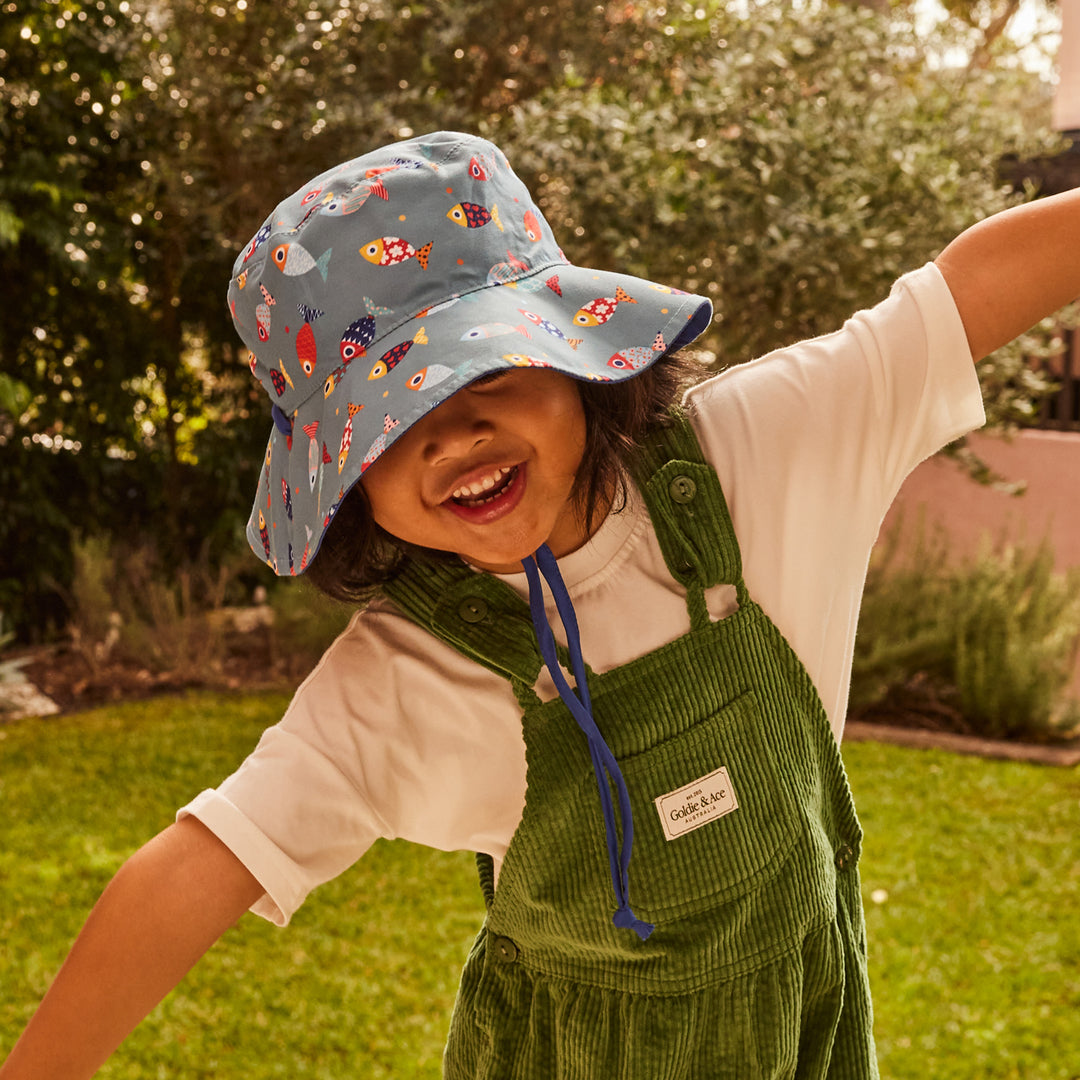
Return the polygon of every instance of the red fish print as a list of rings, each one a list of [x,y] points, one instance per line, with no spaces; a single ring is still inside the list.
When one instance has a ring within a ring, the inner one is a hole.
[[[614,313],[619,303],[638,303],[620,287],[616,287],[615,297],[603,297],[595,299],[584,306],[576,313],[573,320],[576,325],[583,327],[593,327],[601,325],[609,320]]]
[[[363,405],[348,403],[348,410],[349,415],[343,431],[338,458],[338,469],[339,475],[343,470],[351,447],[353,430],[353,417],[362,409]]]
[[[541,239],[541,227],[538,219],[532,210],[527,210],[523,219],[527,235],[530,241],[537,242]]]
[[[313,373],[317,358],[317,351],[314,333],[311,327],[311,323],[323,315],[324,311],[302,304],[298,304],[298,309],[305,321],[303,326],[297,334],[295,345],[298,359],[305,374],[309,379]]]
[[[271,562],[271,548],[268,529],[267,530],[266,520],[262,510],[260,508],[258,517],[259,525],[259,533],[264,549],[267,562]]]
[[[471,178],[478,181],[485,181],[489,179],[489,174],[484,165],[477,156],[473,156],[470,160],[468,167],[468,171]]]
[[[305,323],[296,336],[296,349],[297,357],[306,376],[310,378],[313,372],[317,358],[317,352],[313,330],[310,323]]]
[[[430,253],[433,247],[433,242],[428,243],[419,249],[414,248],[411,244],[399,237],[382,237],[370,242],[360,249],[359,253],[374,265],[386,267],[402,263],[412,258],[416,259],[422,269],[427,269]]]
[[[302,555],[300,566],[301,573],[305,570],[307,565],[310,553],[310,545],[313,534],[312,530],[309,526],[305,526],[307,536],[307,540]]]

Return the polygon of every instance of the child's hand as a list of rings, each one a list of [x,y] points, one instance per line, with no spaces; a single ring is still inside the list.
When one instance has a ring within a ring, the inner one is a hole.
[[[123,1040],[208,949],[260,896],[263,888],[227,848],[198,821],[189,817],[165,830],[131,857],[107,886],[45,998],[0,1071],[1,1080],[74,1080],[91,1077]]]

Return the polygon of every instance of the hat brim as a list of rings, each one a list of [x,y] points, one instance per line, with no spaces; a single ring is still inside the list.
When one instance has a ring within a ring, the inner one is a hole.
[[[260,484],[246,534],[254,551],[280,575],[300,574],[312,561],[341,500],[388,447],[423,416],[478,377],[513,367],[545,367],[582,381],[619,382],[636,376],[668,352],[693,340],[708,327],[712,308],[707,299],[637,277],[558,262],[504,283],[492,282],[426,308],[366,345],[342,339],[340,356],[318,369],[324,392],[311,394],[290,417],[279,414],[268,444]]]

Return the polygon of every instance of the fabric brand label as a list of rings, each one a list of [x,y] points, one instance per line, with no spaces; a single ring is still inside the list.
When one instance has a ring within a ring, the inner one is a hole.
[[[725,766],[672,792],[658,797],[654,800],[666,839],[670,841],[695,830],[712,821],[738,809],[738,803]]]

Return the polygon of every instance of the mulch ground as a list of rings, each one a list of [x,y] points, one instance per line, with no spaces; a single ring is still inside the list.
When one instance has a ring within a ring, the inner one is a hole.
[[[307,672],[286,672],[250,635],[229,646],[215,664],[196,673],[153,672],[147,665],[132,660],[112,659],[92,664],[77,650],[62,644],[24,651],[21,672],[66,714],[124,700],[141,700],[186,689],[232,690],[294,689],[297,681]],[[270,670],[277,673],[273,678],[266,677]],[[13,653],[10,658],[17,659],[20,653]]]
[[[227,647],[216,664],[196,674],[154,673],[145,665],[129,660],[112,660],[91,665],[83,655],[69,646],[57,645],[24,652],[23,674],[64,712],[79,711],[123,700],[139,700],[186,689],[230,691],[272,690],[292,691],[307,671],[283,668],[280,657],[270,656],[257,635],[239,635]],[[1050,741],[982,739],[964,716],[952,690],[915,675],[906,685],[893,689],[885,700],[872,706],[855,707],[850,711],[844,738],[851,741],[873,740],[921,748],[936,748],[982,756],[1074,767],[1080,763],[1080,737]]]

